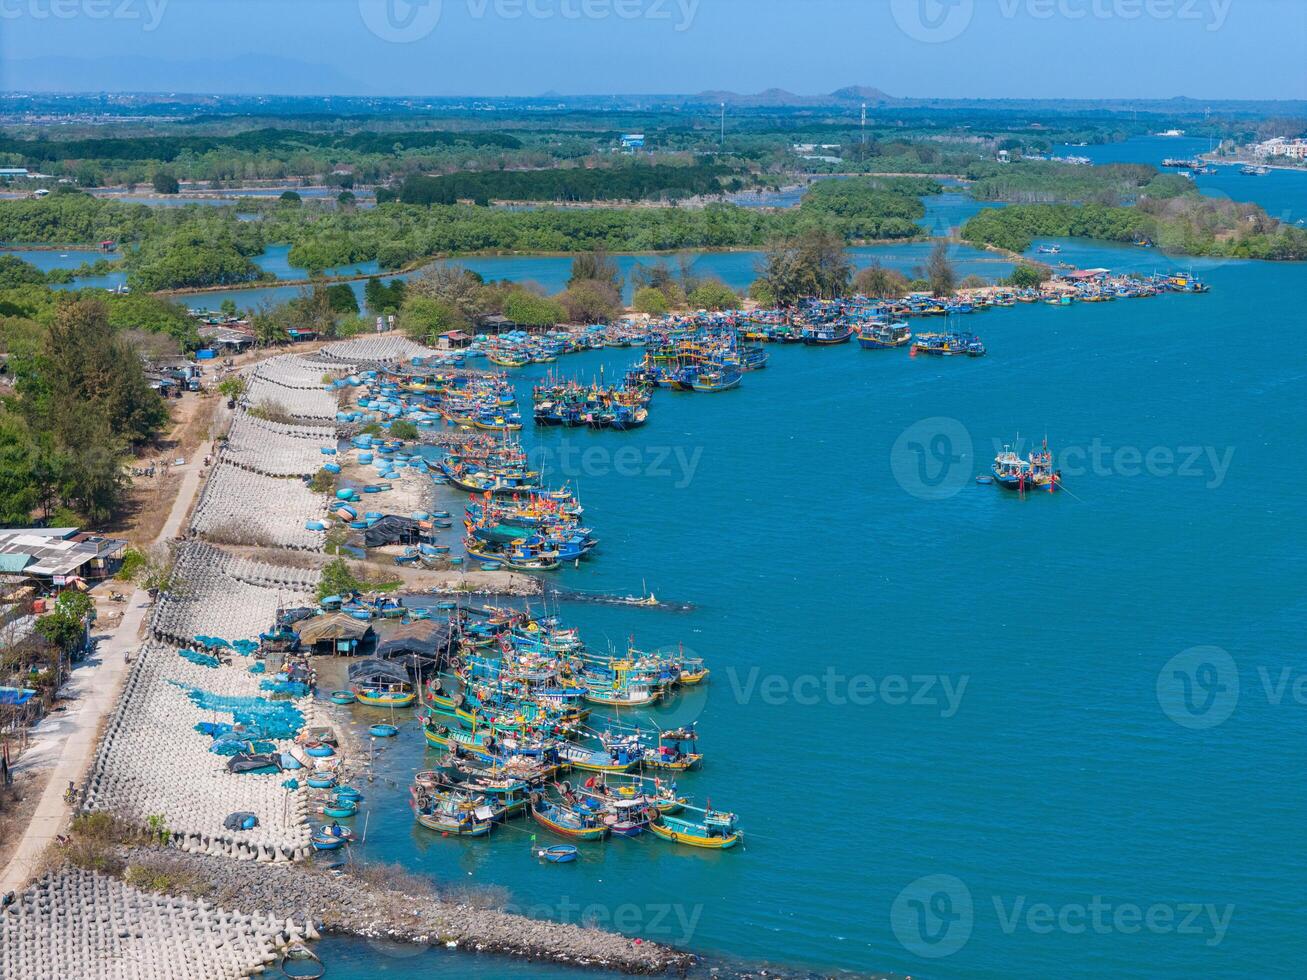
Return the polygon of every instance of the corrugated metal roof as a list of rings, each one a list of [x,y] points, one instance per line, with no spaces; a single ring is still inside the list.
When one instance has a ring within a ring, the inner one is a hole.
[[[33,559],[31,555],[24,552],[0,553],[0,573],[13,573],[22,571]]]

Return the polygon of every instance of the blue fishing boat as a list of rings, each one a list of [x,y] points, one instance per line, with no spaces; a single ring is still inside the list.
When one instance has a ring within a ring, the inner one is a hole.
[[[900,322],[892,323],[873,323],[863,328],[859,334],[859,345],[864,349],[884,349],[905,346],[911,339],[912,335],[907,324]]]
[[[952,356],[963,355],[971,357],[980,357],[986,355],[986,349],[982,341],[975,335],[951,332],[953,333],[932,333],[920,334],[912,342],[911,352],[915,355],[920,354],[931,356]]]
[[[541,794],[536,794],[532,799],[530,807],[531,815],[537,823],[556,834],[574,839],[585,840],[600,840],[609,834],[609,827],[599,819],[597,815],[581,808],[568,807],[545,799]]]
[[[707,809],[697,811],[703,815],[699,821],[660,813],[650,824],[649,829],[656,835],[674,843],[705,849],[726,849],[736,846],[743,834],[737,828],[738,819],[734,814]]]
[[[850,342],[855,329],[851,323],[834,323],[805,328],[802,332],[802,342],[806,345],[835,345]]]
[[[723,368],[711,368],[706,370],[700,370],[689,382],[690,389],[696,392],[705,393],[714,393],[733,389],[738,387],[742,381],[743,373],[737,369]]]
[[[394,725],[383,723],[371,725],[369,731],[371,735],[378,737],[395,737],[398,733],[398,728]]]

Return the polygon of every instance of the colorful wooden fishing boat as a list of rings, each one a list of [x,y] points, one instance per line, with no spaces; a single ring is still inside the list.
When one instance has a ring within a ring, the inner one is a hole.
[[[706,849],[729,849],[740,841],[742,834],[737,827],[737,817],[733,814],[708,809],[698,811],[703,815],[701,820],[692,820],[677,816],[659,814],[649,825],[649,829],[659,837],[677,844]]]
[[[883,349],[901,347],[909,343],[912,335],[906,323],[877,323],[864,328],[859,334],[859,345],[864,349]]]
[[[607,836],[610,830],[597,816],[566,807],[545,799],[542,795],[538,794],[530,803],[530,813],[536,822],[555,834],[577,840],[600,840]]]
[[[834,323],[805,328],[802,332],[802,342],[806,345],[835,345],[850,342],[855,329],[851,323]]]
[[[476,799],[453,792],[433,792],[421,791],[414,798],[415,819],[421,826],[444,835],[475,837],[486,837],[493,829],[495,821],[492,810]]]

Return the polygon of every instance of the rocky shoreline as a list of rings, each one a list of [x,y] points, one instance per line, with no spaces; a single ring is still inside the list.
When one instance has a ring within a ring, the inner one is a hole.
[[[662,945],[581,926],[542,921],[441,897],[438,893],[419,894],[378,885],[354,869],[324,870],[303,864],[291,865],[258,864],[169,850],[125,846],[119,853],[126,866],[145,869],[158,879],[182,883],[181,893],[189,894],[186,882],[203,881],[208,891],[199,897],[228,908],[255,909],[268,920],[306,922],[302,937],[312,940],[317,932],[428,945],[438,944],[575,966],[602,968],[638,975],[686,974],[697,960],[690,954]],[[385,877],[388,868],[368,877]]]

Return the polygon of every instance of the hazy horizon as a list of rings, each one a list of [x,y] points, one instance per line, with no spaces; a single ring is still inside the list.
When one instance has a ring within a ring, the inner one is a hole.
[[[24,0],[0,0],[0,88],[7,92],[96,92],[314,96],[510,97],[690,94],[711,89],[750,94],[772,88],[813,96],[858,83],[912,99],[1307,100],[1302,52],[1307,33],[1307,5],[1293,0],[860,0],[415,0]]]

